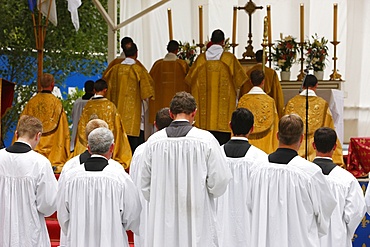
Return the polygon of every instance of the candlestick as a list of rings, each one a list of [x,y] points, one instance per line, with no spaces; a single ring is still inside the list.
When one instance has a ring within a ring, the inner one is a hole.
[[[168,19],[169,35],[169,40],[173,40],[173,36],[172,21],[172,13],[170,8],[168,8]]]
[[[234,6],[233,11],[233,24],[232,39],[232,43],[235,44],[236,44],[236,32],[237,16],[237,7]]]
[[[268,26],[268,43],[271,44],[272,42],[272,37],[271,22],[271,6],[269,5],[267,5],[267,10]]]
[[[337,40],[337,16],[338,4],[336,3],[334,3],[334,7],[333,20],[334,18],[333,25],[333,41],[336,42]]]
[[[302,2],[300,5],[300,40],[302,44],[304,41],[304,5]]]
[[[199,44],[203,44],[203,10],[201,4],[199,7]]]

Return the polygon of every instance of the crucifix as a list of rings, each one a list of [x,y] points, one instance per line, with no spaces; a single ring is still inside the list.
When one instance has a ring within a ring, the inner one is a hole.
[[[247,43],[248,43],[248,46],[246,48],[245,46],[246,50],[242,55],[244,60],[246,56],[247,57],[254,58],[255,56],[255,54],[253,50],[252,41],[252,15],[256,10],[257,9],[263,9],[263,6],[256,6],[256,5],[252,0],[248,0],[250,1],[243,7],[237,7],[238,11],[239,10],[243,9],[244,10],[248,13],[249,17],[249,31],[248,35],[249,39]]]

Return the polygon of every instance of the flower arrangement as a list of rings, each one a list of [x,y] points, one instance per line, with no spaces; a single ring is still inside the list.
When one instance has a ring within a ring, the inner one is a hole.
[[[193,64],[197,55],[197,49],[196,51],[197,45],[196,47],[195,42],[193,39],[193,43],[191,46],[189,42],[184,42],[183,44],[180,40],[179,43],[179,51],[177,55],[179,59],[185,60],[188,63],[189,67]]]
[[[273,47],[274,52],[272,54],[273,60],[276,64],[277,68],[281,70],[282,71],[289,71],[296,59],[297,54],[298,50],[298,43],[296,42],[296,38],[295,38],[291,36],[287,36],[283,39],[281,35],[281,39],[276,42],[276,43]]]
[[[309,66],[311,69],[312,67],[314,71],[323,71],[326,66],[325,62],[326,62],[328,55],[328,45],[327,47],[328,40],[323,37],[320,39],[316,33],[315,36],[312,36],[313,41],[308,40],[308,41],[305,47],[306,51],[306,57],[305,61]]]

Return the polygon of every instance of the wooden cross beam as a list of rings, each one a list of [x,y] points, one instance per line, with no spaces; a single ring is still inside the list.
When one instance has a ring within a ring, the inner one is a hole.
[[[252,14],[258,9],[263,9],[263,6],[256,6],[256,5],[252,0],[248,0],[250,1],[243,7],[237,7],[238,10],[245,10],[249,16],[249,31],[248,35],[249,39],[248,42],[247,40],[248,46],[244,48],[246,48],[246,52],[243,53],[243,59],[246,57],[254,58],[255,56],[255,54],[253,50],[252,41]]]

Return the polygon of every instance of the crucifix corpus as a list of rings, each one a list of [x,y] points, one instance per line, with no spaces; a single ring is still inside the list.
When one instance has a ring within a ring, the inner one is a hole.
[[[247,40],[248,46],[244,48],[246,48],[246,50],[242,55],[244,60],[246,56],[247,57],[254,58],[255,56],[255,54],[253,50],[252,41],[252,15],[256,10],[257,9],[263,9],[263,6],[256,6],[256,5],[252,0],[248,0],[250,1],[243,7],[237,7],[238,11],[242,9],[246,11],[249,16],[249,31],[248,35],[249,39],[248,42]]]

